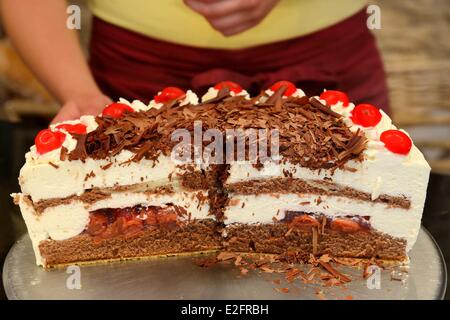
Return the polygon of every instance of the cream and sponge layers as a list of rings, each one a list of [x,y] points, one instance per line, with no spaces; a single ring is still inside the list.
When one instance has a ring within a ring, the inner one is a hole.
[[[79,160],[67,161],[54,160],[50,163],[29,157],[20,172],[19,182],[22,193],[29,195],[34,202],[51,198],[63,198],[75,195],[79,196],[87,190],[95,188],[103,189],[119,186],[128,186],[137,184],[148,183],[155,187],[169,185],[185,172],[168,156],[160,155],[156,161],[143,159],[138,162],[131,161],[135,154],[125,149],[117,155],[108,159],[100,160],[88,158],[84,161]]]
[[[308,168],[292,164],[288,160],[279,164],[272,162],[266,162],[259,169],[248,163],[231,163],[229,171],[229,175],[224,186],[245,181],[260,180],[267,180],[287,176],[305,181],[325,180],[343,187],[348,187],[371,195],[372,200],[378,199],[380,195],[384,195],[407,198],[415,210],[422,210],[424,204],[430,171],[430,167],[417,147],[413,146],[409,154],[405,156],[392,153],[380,146],[379,148],[373,146],[364,152],[364,161],[348,161],[343,169],[339,168],[335,170],[312,170]]]
[[[138,206],[154,206],[163,208],[169,205],[177,206],[186,209],[190,219],[209,219],[209,203],[200,199],[207,199],[207,191],[197,191],[193,192],[181,191],[174,193],[125,192],[112,192],[110,196],[93,203],[87,203],[80,200],[72,200],[67,203],[48,207],[41,212],[36,211],[32,201],[24,194],[14,194],[15,202],[19,204],[23,218],[24,218],[36,257],[37,264],[42,266],[43,262],[39,250],[39,244],[47,239],[58,240],[65,240],[76,236],[82,233],[88,225],[90,212],[101,209],[118,208],[124,208]]]
[[[324,215],[330,218],[351,216],[358,217],[370,217],[369,221],[371,226],[375,230],[394,237],[407,240],[407,252],[411,249],[415,242],[421,225],[422,208],[418,207],[406,209],[398,207],[393,207],[384,203],[364,201],[362,200],[337,196],[330,196],[307,194],[278,194],[260,194],[256,195],[230,194],[230,205],[224,210],[224,221],[226,225],[239,224],[270,224],[285,219],[286,212],[290,211],[320,215]]]

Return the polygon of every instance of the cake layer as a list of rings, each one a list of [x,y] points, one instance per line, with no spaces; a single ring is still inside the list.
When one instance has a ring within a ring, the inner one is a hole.
[[[139,194],[168,195],[177,193],[184,197],[189,198],[189,194],[195,194],[199,201],[203,203],[207,200],[204,198],[208,193],[207,189],[195,188],[185,188],[179,185],[181,183],[183,186],[183,181],[175,181],[174,183],[159,187],[154,188],[152,183],[144,183],[133,185],[123,186],[119,186],[111,188],[100,189],[96,188],[88,190],[79,196],[76,195],[63,198],[52,198],[33,202],[33,206],[38,214],[51,207],[70,203],[74,201],[79,201],[91,205],[96,202],[109,199],[114,195],[121,194]]]
[[[144,184],[149,188],[165,187],[182,185],[189,189],[208,189],[212,182],[215,172],[213,167],[206,170],[201,170],[203,166],[191,164],[177,164],[171,160],[170,156],[159,156],[156,161],[143,159],[138,162],[132,161],[134,154],[125,150],[108,160],[100,159],[92,159],[68,161],[55,160],[49,163],[31,160],[24,165],[21,170],[20,181],[22,192],[30,196],[34,201],[84,195],[85,190],[96,189],[111,189],[119,186],[123,188],[131,186]],[[57,180],[58,184],[52,183]]]
[[[19,205],[34,247],[38,264],[42,264],[38,248],[41,241],[51,239],[56,241],[69,239],[77,236],[85,231],[89,223],[90,213],[97,210],[115,208],[122,208],[138,206],[152,206],[159,207],[176,206],[188,213],[183,218],[187,220],[202,219],[209,219],[209,202],[207,201],[208,195],[207,191],[186,191],[158,193],[146,192],[125,192],[112,192],[108,196],[98,198],[97,201],[90,202],[85,202],[81,199],[61,199],[59,204],[54,204],[38,212],[35,207],[33,201],[27,196],[20,194],[15,194],[15,201]]]
[[[185,225],[179,226],[147,228],[139,232],[126,236],[121,236],[105,239],[94,237],[88,234],[82,234],[66,240],[45,240],[40,243],[39,248],[46,267],[50,267],[63,264],[82,262],[91,262],[103,260],[112,260],[132,258],[141,258],[160,255],[170,255],[184,253],[191,253],[217,250],[221,247],[219,238],[215,230],[215,221],[208,219],[202,220],[194,220]]]
[[[324,180],[311,180],[307,181],[288,177],[283,178],[275,178],[262,180],[242,181],[226,185],[227,192],[233,195],[284,194],[309,194],[321,196],[336,196],[371,202],[384,204],[390,207],[394,207],[406,209],[410,209],[411,205],[410,200],[403,196],[392,196],[384,194],[380,195],[375,199],[372,199],[370,194],[348,187],[340,185]]]
[[[246,195],[230,195],[229,206],[224,210],[225,220],[225,224],[229,225],[237,223],[244,224],[252,224],[259,223],[266,224],[271,223],[275,220],[284,220],[287,211],[296,211],[310,213],[320,213],[330,217],[355,216],[365,216],[370,217],[370,222],[373,229],[384,234],[407,241],[406,249],[409,251],[415,242],[420,228],[421,215],[421,211],[390,206],[384,203],[367,201],[341,196],[331,196],[312,194],[296,194],[290,193],[286,194],[274,193],[272,194]]]
[[[362,230],[354,232],[347,232],[331,229],[328,223],[323,229],[319,227],[315,229],[296,228],[287,223],[245,224],[237,224],[226,226],[226,239],[223,244],[226,251],[241,252],[268,253],[295,256],[297,260],[308,262],[311,254],[320,256],[326,254],[335,257],[346,257],[355,258],[391,260],[403,261],[407,259],[405,251],[406,241],[372,230]]]

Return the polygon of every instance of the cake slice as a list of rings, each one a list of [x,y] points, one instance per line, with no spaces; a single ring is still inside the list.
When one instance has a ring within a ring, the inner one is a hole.
[[[147,105],[137,101],[130,102],[123,100],[106,107],[100,116],[89,116],[55,125],[39,133],[19,177],[22,193],[12,195],[20,207],[32,241],[38,266],[50,267],[66,264],[224,250],[228,251],[290,255],[307,260],[310,254],[354,258],[376,258],[385,260],[404,261],[418,234],[430,168],[405,131],[395,129],[386,113],[369,104],[353,105],[342,91],[326,91],[319,97],[308,97],[291,83],[282,80],[252,99],[238,84],[223,82],[209,90],[200,103],[193,92],[170,87],[163,90]],[[258,133],[253,141],[231,137],[229,132],[251,132]],[[242,142],[244,159],[238,157],[238,141]],[[181,149],[193,157],[180,159]],[[189,141],[179,150],[181,136]],[[211,145],[215,146],[214,152],[206,152]],[[266,154],[260,152],[266,144]],[[257,144],[257,153],[252,149]]]
[[[280,254],[291,252],[308,257],[310,253],[340,257],[362,258],[403,261],[416,240],[420,227],[430,168],[422,155],[405,132],[396,129],[388,115],[369,104],[353,105],[342,92],[326,91],[321,96],[302,100],[284,96],[284,103],[279,118],[271,117],[271,108],[259,108],[256,117],[266,119],[269,127],[280,127],[280,144],[282,159],[279,164],[270,162],[257,167],[247,164],[232,163],[224,183],[229,199],[229,204],[224,210],[226,228],[224,248],[231,251],[249,251]],[[282,127],[287,120],[290,126]]]
[[[177,165],[170,158],[171,144],[169,132],[160,132],[162,125],[156,130],[155,124],[170,115],[161,111],[170,109],[163,92],[147,106],[138,101],[132,103],[122,100],[107,107],[99,117],[84,116],[79,120],[65,122],[40,132],[36,138],[36,144],[26,156],[26,163],[21,170],[19,181],[23,192],[14,196],[21,209],[35,250],[37,264],[49,267],[70,263],[133,258],[176,253],[213,251],[220,248],[221,244],[214,217],[210,212],[208,189],[213,177],[205,175],[200,166],[192,165]],[[196,100],[196,96],[189,90],[177,103],[182,106]]]

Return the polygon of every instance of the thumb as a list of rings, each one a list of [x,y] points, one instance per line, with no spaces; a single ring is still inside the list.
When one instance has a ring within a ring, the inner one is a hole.
[[[81,115],[80,111],[76,103],[74,102],[69,102],[65,104],[64,104],[52,121],[51,124],[53,124],[61,122],[68,120],[73,120],[79,118]]]

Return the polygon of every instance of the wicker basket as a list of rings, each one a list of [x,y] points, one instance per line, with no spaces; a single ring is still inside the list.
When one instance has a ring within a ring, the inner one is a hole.
[[[440,172],[450,172],[450,61],[432,61],[421,59],[416,60],[386,61],[391,102],[394,122],[400,127],[404,128],[410,132],[415,140],[417,146],[423,150],[433,169]]]
[[[398,126],[407,130],[413,137],[417,146],[422,150],[429,161],[434,171],[450,173],[450,43],[448,39],[448,26],[450,22],[450,1],[444,0],[423,0],[407,1],[375,0],[372,2],[381,8],[382,28],[374,32],[383,55],[386,67],[390,92],[391,105],[394,121]]]

